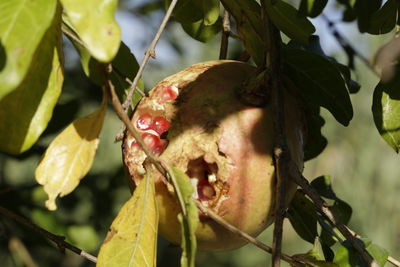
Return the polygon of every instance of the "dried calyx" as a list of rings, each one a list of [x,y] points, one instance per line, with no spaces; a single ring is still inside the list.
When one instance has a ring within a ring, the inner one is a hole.
[[[246,107],[238,100],[236,92],[244,81],[254,73],[255,68],[243,63],[232,61],[213,61],[194,65],[161,81],[138,105],[132,117],[132,123],[140,133],[143,140],[150,150],[162,159],[186,172],[194,189],[193,197],[232,224],[253,236],[257,235],[273,221],[272,210],[274,199],[274,168],[272,158],[273,141],[272,116],[269,108]],[[146,171],[152,172],[156,179],[156,190],[159,214],[159,229],[161,234],[172,242],[179,243],[181,239],[180,227],[177,216],[180,211],[179,206],[171,186],[167,185],[161,174],[154,168],[145,169],[143,165],[147,157],[132,136],[127,132],[123,144],[124,161],[131,175],[133,188],[142,180]],[[215,223],[204,214],[200,214],[201,221],[196,233],[199,249],[208,250],[223,250],[232,249],[245,244],[243,240]],[[301,169],[303,162],[303,153],[302,149],[303,133],[300,113],[295,102],[289,98],[286,103],[288,107],[286,117],[289,126],[286,132],[292,153],[292,157]],[[296,187],[290,184],[288,188],[288,201]]]

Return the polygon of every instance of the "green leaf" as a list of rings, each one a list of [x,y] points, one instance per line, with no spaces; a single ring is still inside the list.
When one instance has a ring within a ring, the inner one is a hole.
[[[204,20],[202,19],[193,23],[182,23],[181,25],[185,32],[193,38],[199,41],[203,42],[207,42],[211,40],[222,28],[222,19],[219,19],[215,24],[208,26],[206,25]]]
[[[107,106],[107,99],[104,95],[101,107],[93,113],[83,118],[76,120],[71,124],[53,140],[42,157],[35,171],[35,177],[38,183],[44,186],[44,188],[49,198],[46,202],[46,207],[50,210],[56,210],[56,205],[55,201],[58,195],[63,196],[68,194],[74,190],[78,185],[80,181],[87,173],[91,168],[99,141],[98,137],[101,131]]]
[[[223,5],[234,18],[236,22],[237,31],[243,41],[245,47],[247,51],[251,56],[255,63],[259,66],[263,66],[265,63],[265,39],[264,41],[265,30],[262,25],[263,25],[260,13],[261,7],[256,1],[252,0],[243,1],[239,0],[221,0]]]
[[[334,259],[334,263],[338,264],[341,267],[366,267],[371,265],[365,262],[360,254],[351,246],[349,241],[345,240],[339,247],[336,252]],[[384,249],[374,244],[368,239],[363,239],[358,242],[362,242],[367,251],[369,252],[380,265],[380,266],[384,266],[387,260],[388,252]]]
[[[300,14],[301,14],[314,18],[321,14],[326,5],[328,1],[329,0],[302,0],[300,4],[299,10]]]
[[[369,28],[371,23],[371,18],[372,14],[378,10],[381,6],[382,2],[382,0],[357,0],[354,6],[355,10],[357,14],[357,19],[358,25],[360,32],[364,32],[368,31]]]
[[[331,209],[336,218],[338,218],[340,222],[341,222],[347,225],[350,220],[352,213],[352,209],[350,205],[345,202],[341,200],[336,200],[332,206],[331,205]]]
[[[14,0],[12,1],[0,1],[0,85],[0,100],[2,98],[20,85],[32,66],[33,59],[36,50],[53,21],[56,11],[57,1],[53,0],[40,0],[34,1]]]
[[[388,83],[384,83],[380,82],[376,87],[374,91],[373,98],[372,111],[374,119],[375,125],[383,139],[398,153],[400,148],[400,79],[397,74],[392,82]]]
[[[329,110],[336,120],[345,126],[348,125],[353,116],[353,110],[345,80],[335,65],[326,59],[316,54],[298,49],[284,49],[285,69],[285,74],[292,79],[300,90],[305,100],[313,104],[324,107]]]
[[[63,6],[66,14],[71,25],[78,34],[80,38],[90,52],[92,56],[101,62],[109,62],[114,58],[118,51],[121,40],[121,31],[114,17],[118,2],[117,0],[88,0],[84,1],[78,0],[60,0]]]
[[[122,41],[117,54],[111,63],[113,67],[110,78],[115,88],[117,94],[122,101],[125,101],[127,94],[130,89],[130,85],[125,78],[129,78],[132,82],[139,68],[139,65],[135,57],[131,52],[129,47],[124,43]],[[80,59],[82,67],[85,73],[93,82],[99,86],[102,86],[103,80],[101,72],[101,69],[104,65],[92,57],[87,49],[72,39],[70,39],[80,55]],[[132,97],[131,108],[133,109],[142,97],[142,95],[136,91],[135,91]],[[144,84],[142,79],[139,79],[138,88],[144,91]]]
[[[367,32],[371,34],[384,34],[389,32],[395,27],[397,20],[397,16],[399,4],[397,0],[388,0],[380,9],[373,13],[370,19],[369,26]]]
[[[288,211],[289,219],[293,227],[301,238],[313,244],[318,234],[317,231],[317,214],[314,207],[313,203],[309,199],[305,197],[303,193],[297,191],[293,199],[290,204]]]
[[[12,154],[18,154],[27,150],[35,143],[46,128],[52,116],[53,110],[60,95],[63,82],[63,76],[61,37],[60,27],[61,17],[61,11],[53,18],[52,25],[46,32],[34,54],[26,75],[20,85],[0,100],[0,116],[1,120],[0,135],[0,150]]]
[[[299,42],[303,44],[307,44],[309,38],[314,31],[315,33],[315,28],[311,22],[304,16],[301,15],[294,7],[287,3],[281,0],[274,1],[268,0],[266,2],[267,11],[270,18],[278,29],[288,36],[290,38]]]
[[[325,148],[327,144],[327,140],[322,134],[321,130],[324,124],[325,124],[325,120],[320,116],[320,107],[315,105],[307,104],[304,105],[304,112],[305,112],[308,134],[307,141],[304,148],[304,160],[309,160],[319,155]]]
[[[172,14],[175,20],[183,24],[190,24],[196,22],[200,20],[204,20],[204,24],[207,26],[213,25],[218,20],[220,12],[219,0],[181,0],[177,2],[177,3]],[[171,4],[171,0],[167,0],[165,3],[166,8]]]
[[[183,250],[181,258],[181,266],[184,267],[195,267],[195,257],[197,244],[195,234],[199,221],[197,208],[192,197],[194,191],[193,187],[190,183],[190,178],[184,173],[180,170],[172,166],[170,168],[174,176],[172,180],[174,187],[174,189],[178,197],[182,212],[177,216],[181,224],[182,233],[182,237],[181,246]]]
[[[158,229],[158,218],[157,205],[155,195],[154,178],[149,174],[145,179],[141,181],[135,190],[132,197],[123,206],[114,220],[104,241],[100,250],[96,267],[142,266],[156,266],[157,233]]]
[[[336,195],[333,190],[330,177],[329,175],[323,175],[325,176],[320,176],[314,179],[310,184],[320,195],[326,198],[334,200],[338,199]]]

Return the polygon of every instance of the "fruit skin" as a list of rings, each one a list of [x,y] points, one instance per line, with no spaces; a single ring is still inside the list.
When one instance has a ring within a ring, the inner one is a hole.
[[[227,221],[251,235],[256,236],[273,222],[273,214],[275,179],[272,155],[273,145],[273,125],[270,107],[263,108],[243,106],[236,93],[245,80],[254,72],[255,68],[247,64],[234,61],[222,60],[196,64],[159,82],[139,104],[131,118],[134,124],[142,113],[150,113],[157,117],[161,116],[171,123],[167,137],[169,144],[160,156],[160,158],[188,173],[188,163],[203,160],[208,167],[207,171],[216,173],[217,181],[212,183],[216,193],[214,198],[204,203]],[[153,167],[149,169],[156,177],[156,196],[159,213],[159,230],[162,235],[173,243],[180,243],[181,237],[177,215],[180,211],[179,206],[170,186],[166,186],[162,177]],[[220,251],[237,248],[247,243],[203,215],[196,233],[199,250]],[[285,101],[285,117],[287,141],[293,159],[301,171],[303,167],[303,126],[301,113],[293,98],[287,97]],[[132,138],[127,132],[123,146],[124,161],[131,176],[133,187],[143,179],[145,171],[142,165],[146,157],[142,151],[128,149]],[[164,89],[172,90],[168,86],[179,89],[178,95],[170,99],[160,98]],[[292,197],[296,188],[294,184],[288,183],[287,203]]]

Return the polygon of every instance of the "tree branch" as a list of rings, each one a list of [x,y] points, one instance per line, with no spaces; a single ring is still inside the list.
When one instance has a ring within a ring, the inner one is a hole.
[[[25,226],[39,233],[54,242],[63,253],[65,249],[67,249],[95,263],[97,262],[97,258],[85,251],[80,249],[65,241],[65,237],[54,234],[36,225],[22,217],[11,211],[1,206],[0,207],[0,212],[2,215],[12,219]]]
[[[221,37],[221,42],[219,58],[220,60],[227,59],[228,46],[229,42],[230,32],[230,15],[228,11],[224,9],[223,22],[223,31]]]

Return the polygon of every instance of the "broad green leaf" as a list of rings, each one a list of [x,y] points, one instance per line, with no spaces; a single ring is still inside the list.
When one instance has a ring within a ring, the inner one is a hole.
[[[78,0],[60,0],[63,6],[66,14],[71,25],[78,34],[80,38],[90,52],[92,56],[101,62],[109,62],[116,56],[121,40],[121,31],[114,17],[118,2],[117,0],[88,0],[84,1]]]
[[[174,19],[182,24],[189,24],[194,23],[198,21],[203,20],[205,26],[210,26],[217,22],[220,12],[219,0],[181,0],[177,2],[177,3],[174,9],[173,14]],[[166,4],[166,8],[171,4],[171,0],[168,0],[164,3]]]
[[[31,67],[33,61],[33,57],[37,48],[41,42],[44,35],[52,23],[56,10],[57,0],[38,0],[34,1],[18,0],[4,0],[0,2],[0,95],[0,99],[20,85]]]
[[[237,31],[241,38],[247,51],[251,56],[255,63],[259,66],[263,66],[265,63],[265,42],[264,38],[265,32],[261,18],[261,7],[256,1],[252,0],[245,1],[237,0],[221,0],[222,4],[229,12],[234,18],[236,22]]]
[[[308,132],[308,137],[304,149],[304,160],[309,160],[319,155],[325,148],[327,144],[327,140],[322,134],[321,130],[324,124],[325,124],[325,120],[320,116],[320,107],[308,103],[304,105],[304,113],[305,113]]]
[[[202,42],[207,42],[211,40],[222,28],[222,21],[220,18],[215,24],[208,26],[206,25],[203,19],[193,23],[182,23],[181,25],[185,32],[195,39]]]
[[[299,42],[303,44],[307,44],[309,38],[314,31],[315,33],[315,28],[311,22],[304,16],[301,15],[294,7],[287,3],[281,0],[274,1],[270,0],[266,0],[266,9],[270,18],[278,29],[288,36],[290,38]]]
[[[299,11],[300,13],[310,17],[314,18],[321,14],[326,5],[328,1],[329,0],[302,0],[300,4]]]
[[[360,31],[360,32],[364,32],[368,31],[369,28],[371,23],[371,18],[372,14],[378,10],[381,6],[382,2],[382,0],[357,0],[354,6],[357,16],[358,27]]]
[[[400,79],[397,74],[392,82],[388,83],[379,83],[376,87],[373,96],[372,112],[373,114],[375,125],[383,139],[398,153],[400,149]]]
[[[56,205],[55,201],[58,195],[65,196],[74,190],[81,180],[87,173],[91,167],[99,141],[98,137],[102,127],[107,106],[107,98],[103,95],[103,101],[100,108],[92,114],[77,120],[71,124],[53,140],[42,157],[36,169],[35,174],[36,179],[39,184],[43,185],[46,192],[49,198],[46,202],[46,207],[50,210],[56,210]]]
[[[288,210],[289,220],[291,224],[301,238],[313,244],[317,235],[317,214],[314,206],[312,202],[301,193],[297,191],[292,201],[291,202]]]
[[[352,209],[350,205],[345,202],[341,200],[336,200],[332,206],[331,205],[331,209],[336,218],[338,218],[340,222],[341,222],[347,225],[350,220],[352,213]]]
[[[130,88],[130,85],[125,78],[129,78],[132,82],[139,68],[139,65],[135,57],[124,43],[122,41],[117,54],[111,63],[113,68],[110,77],[117,93],[120,99],[124,101]],[[86,75],[96,84],[100,86],[103,84],[103,80],[101,72],[101,69],[104,65],[92,57],[87,49],[72,39],[70,39],[80,55],[81,64]],[[136,90],[132,97],[132,110],[143,96]],[[144,90],[144,84],[142,79],[140,79],[138,85],[138,89]]]
[[[334,263],[338,264],[341,267],[366,267],[371,265],[365,262],[360,254],[350,245],[349,241],[345,240],[339,247],[336,252],[334,259]],[[357,240],[362,243],[366,249],[371,255],[380,265],[380,266],[384,266],[387,260],[388,252],[384,249],[374,244],[368,239]]]
[[[181,258],[181,267],[195,267],[195,262],[196,248],[197,246],[195,233],[198,225],[199,220],[198,215],[198,211],[195,203],[192,197],[194,189],[190,183],[189,177],[184,173],[178,169],[174,167],[170,167],[174,175],[172,178],[175,191],[178,197],[182,212],[177,216],[181,224],[182,233],[182,237],[181,246],[183,251]]]
[[[53,110],[60,95],[63,82],[63,77],[62,54],[60,24],[61,18],[61,12],[58,12],[53,18],[52,26],[48,29],[37,48],[32,58],[33,59],[28,69],[28,72],[20,85],[0,100],[0,150],[12,154],[18,154],[27,150],[35,143],[46,128],[52,116]]]
[[[139,267],[146,266],[156,266],[157,233],[158,223],[158,215],[155,197],[154,178],[149,174],[145,179],[140,182],[129,201],[125,203],[114,220],[104,241],[101,247],[98,258],[97,267],[108,266],[106,267],[135,266]]]
[[[284,49],[285,69],[285,74],[292,79],[300,90],[303,97],[306,101],[316,105],[324,107],[329,110],[336,120],[345,126],[348,125],[353,116],[353,110],[345,80],[335,65],[326,59],[316,54],[298,49]]]
[[[371,34],[384,34],[389,32],[395,27],[397,20],[397,16],[399,4],[400,3],[396,0],[388,0],[379,10],[373,13],[370,19],[369,26],[367,32]]]
[[[329,175],[323,175],[325,176],[320,176],[314,179],[310,184],[320,195],[326,198],[334,200],[338,199],[336,195],[333,190],[330,177]]]

